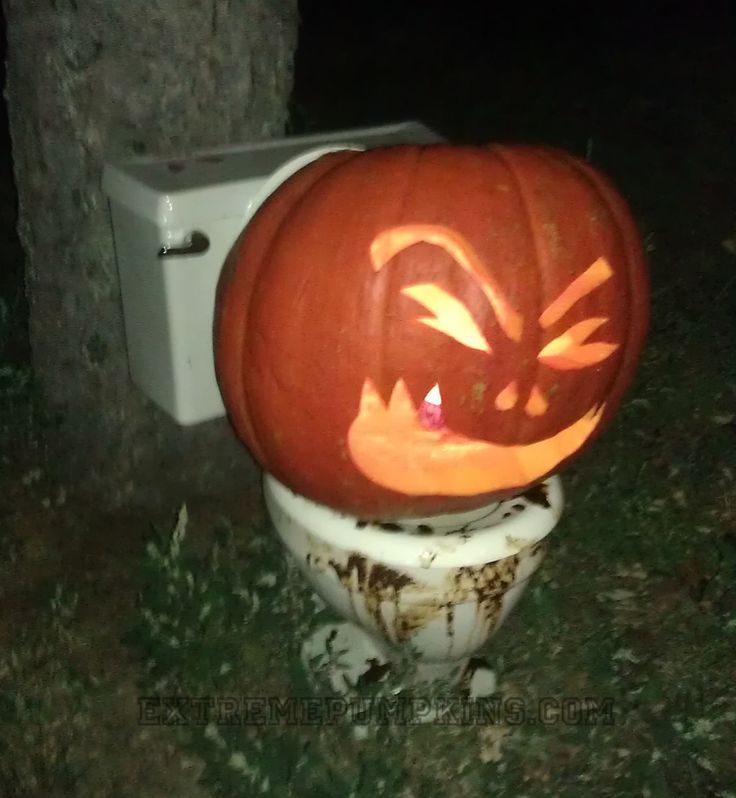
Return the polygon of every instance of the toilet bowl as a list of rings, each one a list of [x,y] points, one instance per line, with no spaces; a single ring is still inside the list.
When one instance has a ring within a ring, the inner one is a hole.
[[[324,632],[311,654],[319,653],[319,645],[334,647],[338,635],[340,646],[354,649],[350,677],[354,683],[369,671],[375,672],[377,661],[398,662],[410,652],[416,663],[416,678],[422,681],[445,680],[453,683],[461,679],[472,656],[494,635],[515,605],[544,557],[546,538],[559,520],[564,502],[560,479],[555,475],[515,497],[468,512],[390,522],[369,521],[344,514],[294,493],[268,473],[264,478],[264,494],[270,517],[280,538],[315,591],[347,623]]]

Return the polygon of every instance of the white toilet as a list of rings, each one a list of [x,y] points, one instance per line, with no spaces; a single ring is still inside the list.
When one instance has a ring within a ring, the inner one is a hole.
[[[270,475],[265,475],[264,489],[268,512],[282,540],[319,596],[348,622],[321,629],[307,647],[309,658],[330,658],[331,651],[344,650],[343,663],[328,664],[335,689],[344,684],[355,686],[380,664],[401,660],[408,653],[416,657],[416,672],[420,680],[453,683],[462,679],[472,655],[498,630],[522,594],[545,554],[545,540],[558,521],[564,504],[560,480],[555,476],[511,499],[467,512],[389,522],[372,522],[345,515],[292,492]]]
[[[378,522],[346,516],[291,492],[268,474],[263,483],[268,510],[279,535],[318,594],[346,620],[346,624],[330,627],[307,643],[307,653],[329,655],[338,648],[353,654],[338,682],[355,685],[378,661],[390,663],[409,648],[418,658],[420,679],[460,679],[469,659],[499,627],[520,596],[543,556],[544,540],[559,519],[563,503],[560,482],[555,476],[517,498],[464,513],[423,519]],[[233,243],[259,205],[287,178],[309,162],[330,151],[403,143],[435,143],[442,139],[420,123],[408,122],[396,125],[269,141],[194,155],[181,160],[144,158],[105,165],[102,187],[110,198],[131,378],[144,393],[183,426],[221,417],[225,412],[215,375],[212,334],[215,293],[221,267]]]

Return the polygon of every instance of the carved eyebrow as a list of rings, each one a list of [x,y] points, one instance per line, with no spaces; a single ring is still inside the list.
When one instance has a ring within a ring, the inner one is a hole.
[[[584,272],[577,277],[547,308],[540,316],[539,321],[542,328],[546,329],[560,319],[577,301],[591,292],[613,276],[613,271],[606,258],[600,257]]]
[[[370,254],[374,270],[378,272],[395,255],[412,245],[421,242],[433,244],[445,250],[460,266],[477,280],[490,304],[503,331],[512,340],[516,342],[521,340],[523,325],[522,317],[516,313],[503,295],[498,285],[468,241],[460,234],[442,225],[420,224],[410,224],[392,227],[376,235],[370,247]]]

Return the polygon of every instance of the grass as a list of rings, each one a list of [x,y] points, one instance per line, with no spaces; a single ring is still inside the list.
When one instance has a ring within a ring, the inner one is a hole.
[[[205,714],[198,714],[198,703],[188,705],[183,722],[178,713],[171,718],[156,696],[217,697],[239,701],[245,696],[287,696],[299,683],[306,692],[305,674],[298,674],[299,638],[320,614],[306,609],[315,606],[307,589],[287,566],[275,540],[268,530],[252,530],[251,536],[236,536],[226,524],[218,527],[211,548],[203,555],[192,552],[186,535],[187,509],[182,508],[172,534],[147,543],[140,611],[130,639],[146,655],[147,685],[152,697],[152,717],[178,725],[182,744],[207,763],[206,782],[217,795],[259,794],[343,796],[353,794],[361,775],[340,775],[333,765],[334,730],[322,729],[307,730],[286,726],[249,726],[247,722],[221,723],[227,705],[212,704]],[[331,735],[333,740],[321,750],[320,741]],[[246,559],[250,565],[247,572],[237,565]]]

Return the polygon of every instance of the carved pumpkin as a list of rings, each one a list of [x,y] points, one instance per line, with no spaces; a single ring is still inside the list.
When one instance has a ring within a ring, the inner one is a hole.
[[[297,493],[361,517],[396,518],[473,508],[542,480],[582,451],[610,420],[634,374],[648,322],[648,283],[639,235],[623,200],[603,176],[586,163],[555,149],[526,146],[455,147],[406,145],[363,152],[345,151],[326,155],[298,172],[269,198],[243,232],[224,266],[218,291],[215,338],[218,379],[231,423],[262,466]]]

